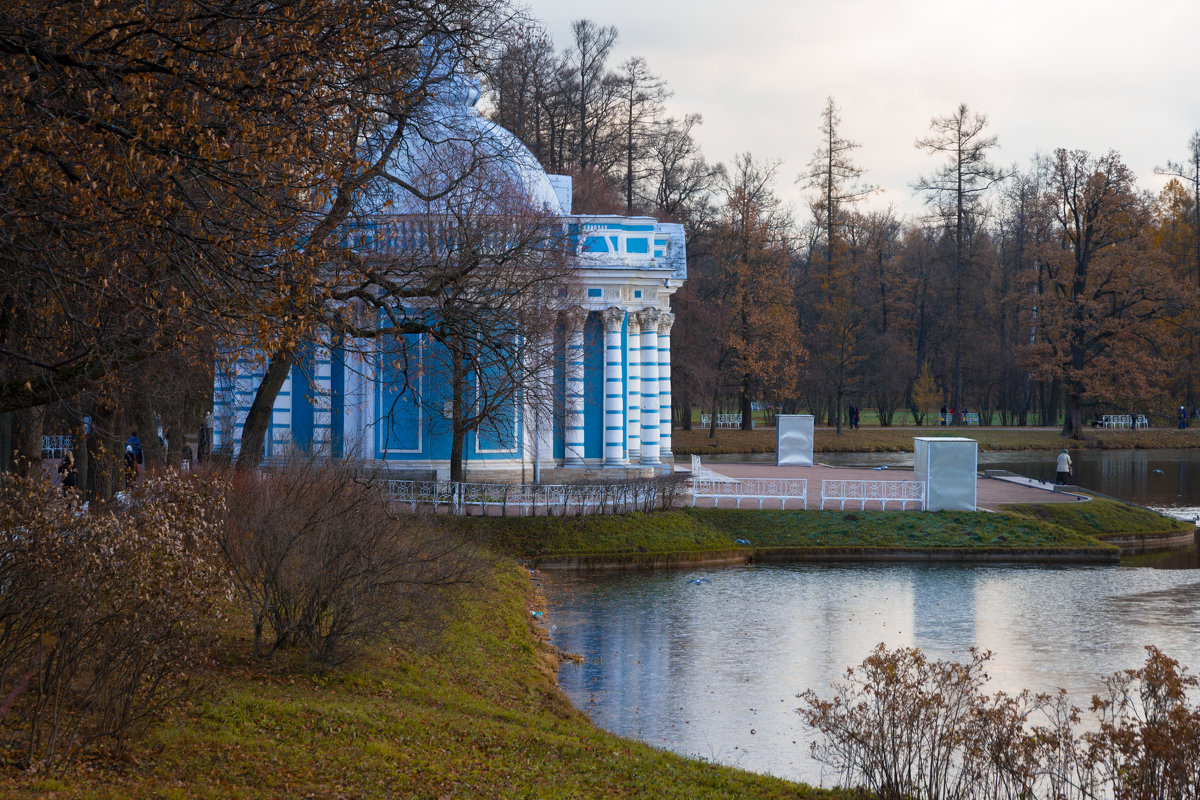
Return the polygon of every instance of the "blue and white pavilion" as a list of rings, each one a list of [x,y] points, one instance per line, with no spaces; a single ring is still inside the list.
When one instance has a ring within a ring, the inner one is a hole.
[[[686,280],[686,253],[683,227],[640,216],[580,215],[571,213],[571,177],[548,174],[514,135],[478,115],[479,83],[455,74],[430,101],[429,115],[455,138],[473,138],[501,156],[532,202],[559,219],[573,242],[572,266],[580,304],[560,316],[559,362],[553,365],[556,414],[544,415],[518,399],[501,430],[482,428],[468,436],[463,455],[467,479],[543,480],[547,470],[615,471],[668,469],[671,462],[671,296]],[[396,375],[371,353],[372,341],[345,347],[316,342],[299,356],[275,403],[267,439],[266,459],[284,457],[295,449],[369,461],[398,474],[449,476],[451,439],[448,415],[430,412],[443,406],[445,387]],[[237,453],[241,442],[241,429],[264,369],[244,359],[218,372],[214,395],[214,447]],[[404,215],[403,204],[390,203],[393,214]],[[420,160],[427,154],[408,152],[401,157]],[[405,392],[409,402],[395,402]]]

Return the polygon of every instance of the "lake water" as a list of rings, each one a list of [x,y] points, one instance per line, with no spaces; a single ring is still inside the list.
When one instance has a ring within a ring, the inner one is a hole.
[[[1047,691],[1065,687],[1078,705],[1085,705],[1107,674],[1142,665],[1150,643],[1194,669],[1200,669],[1200,574],[1194,556],[1174,570],[1123,567],[1045,568],[1010,566],[967,567],[899,565],[757,566],[597,576],[546,575],[549,624],[555,645],[583,657],[583,663],[563,665],[558,679],[571,700],[603,728],[677,752],[814,784],[831,784],[834,778],[808,756],[809,735],[798,714],[796,695],[810,687],[827,697],[829,684],[863,659],[876,644],[918,646],[937,658],[959,658],[971,646],[994,650],[992,689]],[[1189,451],[1088,452],[1075,456],[1077,483],[1140,503],[1179,510],[1200,507],[1200,454]],[[980,469],[1004,469],[1053,478],[1052,454],[982,456]],[[882,466],[888,459],[846,454],[844,464]],[[902,453],[890,465],[903,466]]]

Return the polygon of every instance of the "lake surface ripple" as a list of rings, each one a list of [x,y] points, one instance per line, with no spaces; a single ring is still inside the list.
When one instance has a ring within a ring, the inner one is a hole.
[[[816,784],[830,785],[835,777],[809,758],[808,734],[798,714],[796,695],[809,687],[828,697],[830,683],[864,658],[876,644],[918,646],[934,658],[960,658],[972,646],[993,651],[991,691],[1050,691],[1063,686],[1078,705],[1085,705],[1107,674],[1142,665],[1150,643],[1194,669],[1200,666],[1200,571],[1109,567],[1071,568],[854,565],[850,566],[754,566],[602,576],[545,576],[553,643],[584,658],[583,664],[564,664],[558,679],[570,698],[602,728],[680,753]]]

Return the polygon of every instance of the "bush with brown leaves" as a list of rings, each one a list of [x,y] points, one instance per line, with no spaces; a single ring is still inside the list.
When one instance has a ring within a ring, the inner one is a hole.
[[[374,642],[403,640],[430,632],[452,592],[478,583],[482,557],[444,528],[419,515],[392,515],[387,508],[383,485],[370,470],[352,463],[300,459],[268,472],[239,472],[232,477],[228,499],[228,519],[220,543],[232,569],[237,593],[252,620],[255,653],[266,656],[280,649],[304,648],[314,664],[331,665],[351,659]]]
[[[195,667],[209,658],[220,607],[228,587],[216,542],[223,515],[221,490],[215,481],[167,473],[135,487],[124,506],[84,511],[71,496],[39,480],[6,475],[0,485],[0,698],[0,728],[11,757],[30,768],[57,767],[70,763],[87,745],[101,741],[120,748],[128,737],[190,687]]]

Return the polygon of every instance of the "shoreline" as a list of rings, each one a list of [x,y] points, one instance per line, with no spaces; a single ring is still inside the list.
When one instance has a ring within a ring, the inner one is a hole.
[[[1119,565],[1123,550],[1079,549],[1052,550],[991,548],[901,548],[815,547],[811,548],[763,548],[750,553],[709,552],[692,554],[660,554],[632,557],[598,557],[580,556],[540,559],[531,562],[531,567],[543,571],[588,573],[733,566],[756,564],[805,564],[822,563],[845,564],[912,563],[1050,565]]]

